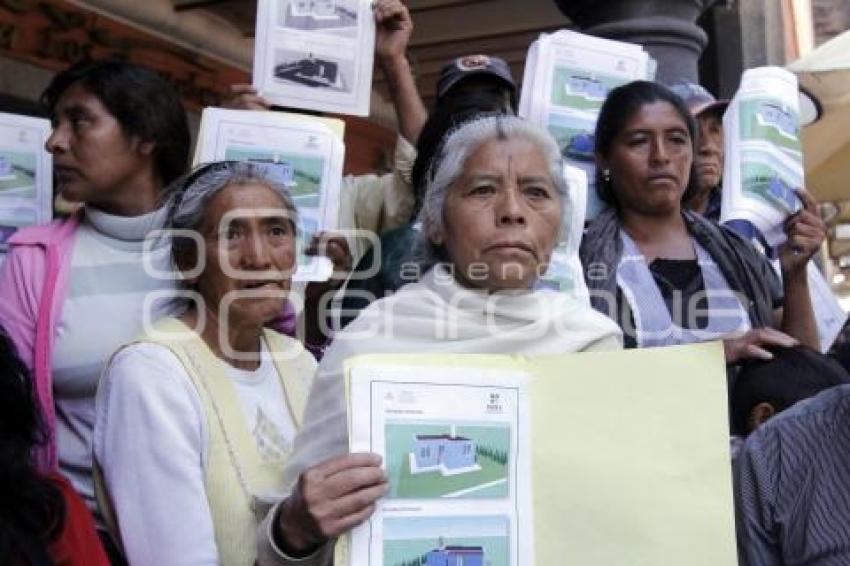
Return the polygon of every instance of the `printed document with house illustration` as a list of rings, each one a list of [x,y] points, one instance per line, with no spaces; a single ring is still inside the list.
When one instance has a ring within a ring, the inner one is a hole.
[[[526,62],[519,108],[519,115],[547,129],[557,142],[567,163],[585,171],[588,181],[586,205],[586,218],[593,219],[603,206],[596,197],[594,153],[594,138],[597,115],[610,89],[635,80],[651,78],[654,73],[651,59],[640,45],[599,38],[567,30],[561,30],[550,34],[543,33],[530,47]]]
[[[53,186],[52,167],[52,155],[45,150],[45,143],[51,131],[50,120],[0,112],[0,253],[4,248],[4,243],[14,232],[23,227],[47,223],[52,217]]]
[[[798,82],[794,74],[779,67],[761,67],[744,71],[739,89],[732,100],[723,118],[725,155],[721,204],[721,222],[743,220],[753,224],[773,248],[785,242],[784,221],[803,207],[794,189],[804,186],[803,152],[800,137]],[[843,327],[847,316],[818,267],[811,261],[807,269],[808,282],[823,353],[828,351]],[[780,265],[777,259],[773,262],[776,272],[781,275]]]
[[[354,536],[351,549],[354,565],[389,566],[412,564],[474,564],[500,566],[533,565],[533,561],[529,410],[527,386],[530,376],[520,371],[442,368],[437,377],[432,369],[409,366],[353,368],[352,380],[365,386],[352,388],[353,415],[363,414],[371,417],[351,429],[352,450],[382,453],[390,485],[389,493],[376,512],[374,519]]]
[[[370,0],[258,0],[253,77],[253,86],[267,99],[280,106],[363,116],[369,115],[374,52],[375,26]]]
[[[795,74],[779,67],[760,67],[744,71],[739,88],[723,117],[725,156],[721,209],[721,222],[744,220],[751,222],[763,235],[770,246],[777,246],[785,241],[784,220],[802,207],[794,189],[804,186],[803,159],[800,132],[798,84]]]
[[[344,122],[336,119],[319,118],[289,113],[206,108],[203,112],[199,136],[194,158],[195,165],[220,160],[250,161],[268,165],[273,177],[287,188],[297,209],[299,222],[298,267],[293,279],[300,281],[326,280],[332,272],[332,266],[328,258],[305,256],[302,251],[312,236],[319,231],[336,229],[338,223],[341,181],[345,147],[343,141]]]
[[[339,551],[336,564],[379,566],[454,564],[493,566],[576,564],[584,566],[683,564],[691,566],[733,566],[737,564],[729,451],[725,363],[720,342],[666,348],[540,356],[477,355],[368,355],[347,362],[350,449],[381,454],[391,487],[370,520],[352,532],[347,558]]]
[[[548,288],[568,294],[585,304],[589,304],[589,293],[584,277],[584,270],[579,257],[579,248],[584,229],[585,211],[588,179],[583,169],[564,164],[564,175],[568,190],[567,195],[568,203],[565,208],[567,214],[561,240],[552,252],[547,269],[539,282],[540,288]]]

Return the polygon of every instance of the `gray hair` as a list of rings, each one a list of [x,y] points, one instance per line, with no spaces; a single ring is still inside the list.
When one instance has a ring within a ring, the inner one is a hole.
[[[221,161],[205,164],[176,182],[177,189],[173,191],[168,206],[169,211],[166,221],[166,228],[171,234],[171,257],[173,268],[179,272],[181,268],[180,262],[193,252],[197,252],[195,239],[179,235],[182,231],[196,234],[200,231],[206,216],[207,205],[222,190],[233,185],[259,184],[270,188],[280,197],[287,212],[287,219],[292,223],[293,231],[297,233],[298,223],[297,211],[288,189],[282,182],[282,172],[277,170],[278,165],[273,163],[253,162]],[[183,287],[186,288],[186,282],[182,281]]]
[[[443,250],[432,242],[431,237],[443,229],[446,198],[450,187],[462,176],[467,160],[484,144],[493,140],[521,139],[533,143],[543,154],[551,181],[562,202],[562,219],[558,237],[563,237],[571,204],[568,188],[564,175],[563,160],[558,145],[547,131],[523,119],[513,116],[490,116],[465,122],[449,133],[439,153],[432,163],[427,176],[422,207],[418,217],[420,228],[412,250],[414,262],[418,263],[423,273],[435,265],[446,260]]]

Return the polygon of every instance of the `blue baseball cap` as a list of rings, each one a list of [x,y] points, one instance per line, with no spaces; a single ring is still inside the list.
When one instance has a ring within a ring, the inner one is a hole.
[[[683,100],[693,116],[697,117],[705,113],[723,114],[728,106],[729,100],[722,99],[718,100],[706,89],[702,86],[688,81],[680,81],[668,87]]]
[[[441,69],[437,82],[437,97],[441,98],[455,85],[471,76],[490,76],[502,81],[510,91],[512,99],[516,97],[516,85],[507,62],[498,57],[478,54],[456,58]]]

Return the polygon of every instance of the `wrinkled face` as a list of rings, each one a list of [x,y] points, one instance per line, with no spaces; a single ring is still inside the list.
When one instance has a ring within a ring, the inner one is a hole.
[[[659,101],[642,106],[626,123],[614,139],[608,155],[599,157],[599,166],[610,169],[610,178],[618,202],[622,210],[637,211],[647,214],[667,213],[680,208],[680,201],[688,183],[693,157],[692,141],[685,121],[671,104]]]
[[[87,202],[109,209],[112,203],[124,201],[135,187],[131,181],[151,168],[150,156],[154,145],[125,135],[118,120],[111,114],[98,97],[90,92],[80,83],[75,83],[61,95],[54,109],[53,130],[46,143],[46,150],[52,153],[57,185],[63,197],[70,201]]]
[[[209,310],[224,318],[225,314],[234,322],[261,325],[279,315],[282,311],[296,261],[295,244],[296,240],[292,218],[279,195],[265,185],[252,183],[243,185],[231,185],[218,192],[206,206],[204,222],[200,230],[205,246],[205,267],[195,283]]]
[[[431,235],[434,244],[443,246],[459,282],[465,286],[485,289],[490,291],[530,288],[545,269],[558,238],[562,217],[562,201],[551,180],[544,156],[534,143],[520,139],[490,140],[477,149],[466,161],[463,174],[448,190],[443,211],[443,230]]]
[[[697,152],[695,159],[695,167],[698,178],[700,191],[707,191],[719,185],[721,180],[724,156],[723,149],[723,129],[721,116],[715,113],[705,112],[698,117],[699,133]]]

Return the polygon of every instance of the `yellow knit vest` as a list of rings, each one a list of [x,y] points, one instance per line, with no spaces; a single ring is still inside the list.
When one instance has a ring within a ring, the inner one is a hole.
[[[282,462],[267,463],[262,460],[238,399],[238,394],[227,374],[227,367],[209,348],[199,335],[173,317],[157,322],[154,333],[143,336],[133,343],[145,342],[158,344],[169,349],[181,362],[197,391],[206,418],[209,440],[205,486],[212,516],[220,564],[224,566],[252,566],[256,559],[257,528],[275,497],[283,492]],[[270,353],[285,359],[274,361],[288,407],[296,426],[300,428],[310,386],[316,367],[314,358],[295,340],[266,329],[262,336]],[[107,521],[112,519],[107,499],[99,495]]]

